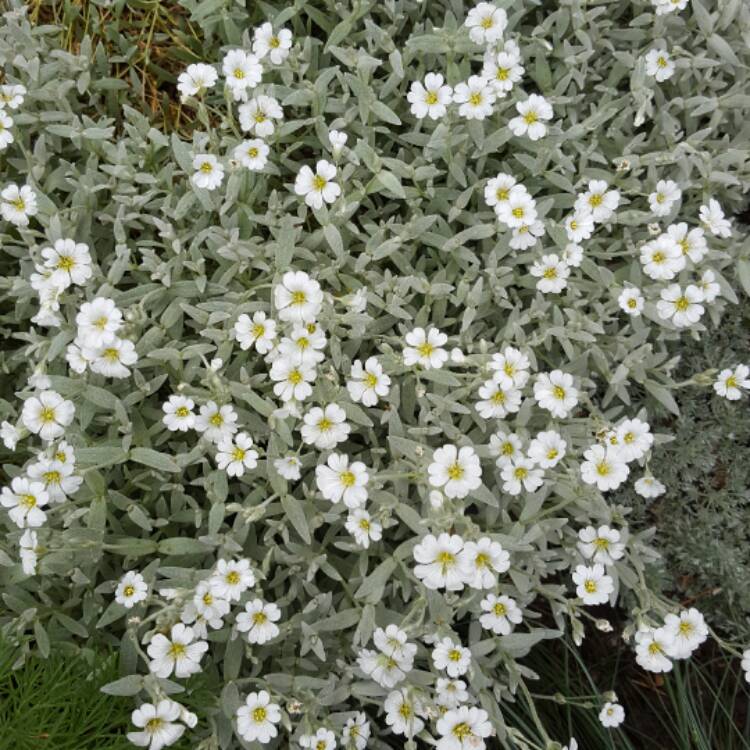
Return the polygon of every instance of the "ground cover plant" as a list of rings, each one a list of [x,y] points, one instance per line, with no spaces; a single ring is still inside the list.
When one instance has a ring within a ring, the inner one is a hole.
[[[104,693],[133,700],[129,742],[142,747],[244,747],[575,748],[576,724],[595,722],[614,747],[631,743],[626,686],[595,684],[586,696],[562,695],[588,712],[563,726],[548,710],[539,654],[574,651],[605,632],[623,641],[642,673],[684,678],[695,650],[731,660],[735,696],[750,659],[733,629],[662,593],[653,531],[628,523],[679,491],[669,479],[685,399],[695,392],[735,419],[747,406],[747,349],[693,371],[684,355],[735,320],[750,289],[749,245],[737,219],[748,189],[748,8],[740,2],[461,3],[453,2],[298,2],[284,7],[226,2],[9,4],[0,27],[2,184],[2,460],[1,627],[17,658],[97,647],[117,650],[119,675]]]

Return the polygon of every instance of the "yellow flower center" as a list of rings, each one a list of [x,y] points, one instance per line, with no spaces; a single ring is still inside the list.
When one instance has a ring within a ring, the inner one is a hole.
[[[552,393],[555,398],[559,400],[563,400],[566,394],[564,388],[558,385],[557,385],[552,388]]]
[[[245,74],[244,70],[238,67],[233,71],[233,75],[235,79],[241,80],[245,78]]]
[[[364,381],[367,387],[371,389],[377,385],[378,381],[377,376],[371,373],[367,373],[365,376]]]
[[[489,567],[490,560],[488,556],[484,553],[479,553],[475,559],[475,567],[479,569]]]
[[[43,422],[51,422],[55,420],[55,410],[51,407],[44,407],[41,411],[39,415],[39,419]]]
[[[56,268],[68,272],[74,268],[76,264],[74,258],[69,256],[59,256]]]
[[[299,370],[294,369],[290,372],[288,376],[288,381],[294,385],[300,384],[303,380],[303,377]]]
[[[595,581],[591,579],[587,579],[584,583],[584,589],[587,593],[592,594],[590,593],[595,593],[597,589]]]
[[[531,125],[537,122],[538,116],[535,111],[530,111],[524,115],[524,120],[527,125]]]
[[[258,148],[253,146],[249,148],[247,153],[250,158],[255,158],[258,156],[259,152]],[[262,330],[262,325],[261,328]]]
[[[680,635],[684,636],[688,636],[693,633],[694,629],[693,624],[687,621],[682,621],[679,626],[678,630],[679,630]]]
[[[223,424],[224,420],[220,412],[216,412],[210,417],[209,421],[212,426],[218,427]]]
[[[265,721],[267,714],[266,709],[262,707],[258,707],[253,710],[252,714],[252,718],[255,723],[261,723]]]
[[[678,241],[678,243],[682,249],[683,255],[685,255],[689,253],[690,247],[689,241],[685,238],[681,239],[683,240]]]
[[[464,740],[472,736],[472,732],[470,726],[464,722],[455,725],[452,730],[452,733],[462,744]]]
[[[410,705],[406,703],[402,703],[399,709],[399,713],[403,718],[408,720],[412,715],[412,710]]]
[[[126,585],[123,590],[123,592],[124,596],[129,598],[133,596],[135,592],[135,588],[131,585]]]
[[[461,656],[462,656],[461,652],[457,649],[452,649],[448,654],[449,660],[453,662],[457,662],[461,660]]]
[[[660,55],[657,59],[657,66],[661,68],[663,68],[667,67],[667,61],[665,57],[661,56]]]
[[[347,488],[354,486],[356,478],[353,472],[346,470],[339,475],[340,482]]]
[[[362,518],[359,522],[359,528],[363,530],[364,531],[369,531],[371,525],[368,519],[366,518]]]
[[[631,444],[635,439],[635,435],[631,432],[629,432],[624,435],[623,440],[626,444]]]
[[[549,280],[557,278],[558,274],[557,273],[557,269],[554,267],[549,267],[544,270],[543,275],[544,278]]]
[[[501,454],[507,456],[514,455],[512,454],[516,451],[514,446],[511,442],[507,441],[501,446]]]
[[[433,353],[435,349],[433,345],[427,342],[425,342],[417,347],[417,350],[421,357],[429,357]]]
[[[594,546],[599,550],[607,550],[609,547],[609,542],[606,538],[598,537],[594,539]]]
[[[559,454],[558,450],[553,448],[549,450],[548,451],[546,455],[547,460],[554,460]]]
[[[473,92],[469,97],[469,103],[473,106],[479,106],[482,102],[482,96],[480,92]]]
[[[162,728],[164,722],[161,718],[155,717],[149,720],[148,720],[144,728],[148,734],[154,734]]]
[[[319,175],[315,175],[313,182],[313,189],[318,192],[323,190],[327,184],[327,180],[323,177]]]
[[[178,407],[175,411],[175,415],[181,418],[185,418],[185,417],[189,416],[190,411],[185,405]]]
[[[428,91],[425,98],[425,103],[429,105],[433,105],[437,104],[439,100],[437,94],[433,91]]]
[[[252,330],[252,334],[255,338],[259,338],[265,335],[265,326],[261,324],[254,324]]]
[[[725,384],[727,388],[737,388],[738,386],[737,380],[736,376],[733,374],[726,379]]]
[[[509,69],[498,67],[496,71],[496,79],[500,81],[504,81],[508,79],[509,75]]]
[[[202,598],[203,603],[207,606],[210,606],[213,602],[213,596],[209,593],[211,592],[206,592]]]
[[[680,296],[675,302],[675,307],[678,311],[682,312],[686,311],[689,307],[689,300],[684,296]]]
[[[635,309],[637,306],[637,300],[634,298],[630,298],[627,302],[627,306],[631,309]]]
[[[176,642],[171,644],[168,653],[171,658],[176,660],[185,656],[186,650],[185,645],[181,643]]]
[[[67,457],[65,453],[61,451],[58,452],[54,454],[54,458],[59,461],[64,463],[67,459]]]
[[[17,199],[9,201],[10,205],[12,205],[16,210],[20,212],[24,211],[26,207],[25,203],[23,199],[19,197]]]
[[[504,604],[500,602],[496,602],[493,607],[493,612],[496,616],[501,617],[506,615],[507,610]]]
[[[512,214],[516,219],[520,219],[524,217],[524,208],[519,206],[514,208],[513,208],[511,212]]]
[[[588,200],[590,206],[595,208],[602,204],[603,200],[603,195],[599,193],[591,195]]]
[[[666,259],[665,254],[660,251],[656,251],[652,256],[652,262],[659,264],[663,263]]]
[[[528,475],[528,470],[524,467],[516,467],[514,471],[514,476],[517,480],[521,480],[525,479]]]
[[[232,452],[232,459],[235,461],[243,461],[246,455],[246,451],[239,447],[235,446]]]
[[[201,164],[199,170],[205,174],[208,174],[212,172],[213,168],[213,166],[210,162],[206,161],[202,163]]]
[[[574,231],[577,229],[578,225],[576,221],[575,220],[571,220],[570,224],[570,228]]]
[[[237,585],[241,579],[240,574],[236,571],[232,570],[226,575],[225,579],[228,584],[233,585]]]
[[[501,390],[497,390],[491,398],[491,401],[496,404],[501,405],[505,403],[506,399],[506,394]]]
[[[102,356],[105,359],[111,362],[115,362],[119,361],[119,351],[115,348],[108,348],[103,351]]]
[[[257,123],[261,123],[266,121],[266,116],[264,112],[259,110],[255,113],[254,118],[255,122]]]
[[[609,475],[611,472],[611,468],[609,464],[605,461],[600,461],[602,462],[597,463],[596,468],[598,474],[603,477]]]
[[[260,625],[266,623],[268,619],[267,615],[262,611],[260,611],[253,614],[253,624]]]
[[[29,494],[24,495],[20,496],[20,504],[29,509],[36,507],[37,503],[36,496]]]
[[[447,551],[442,551],[437,555],[436,560],[442,567],[444,573],[447,568],[453,566],[456,560],[455,556],[451,553]]]
[[[448,477],[452,480],[457,480],[461,479],[464,474],[464,469],[460,464],[456,462],[449,466],[447,470]]]
[[[480,24],[483,29],[487,30],[493,27],[493,19],[492,15],[488,15],[481,19]]]
[[[662,647],[655,641],[648,645],[648,650],[651,655],[656,655],[662,653]]]
[[[61,475],[59,471],[53,470],[43,474],[43,478],[46,484],[59,484],[61,480]]]
[[[306,303],[306,292],[299,290],[295,291],[291,294],[291,304],[296,305],[300,305]]]
[[[318,423],[318,429],[322,432],[328,431],[332,428],[333,424],[330,420],[324,417]]]
[[[108,320],[106,316],[101,316],[93,323],[94,327],[100,330],[105,330]]]
[[[498,188],[496,192],[496,197],[498,201],[506,201],[509,195],[509,191],[504,188]]]
[[[280,41],[277,36],[272,36],[270,40],[269,41],[269,47],[273,49],[277,49],[280,45]]]

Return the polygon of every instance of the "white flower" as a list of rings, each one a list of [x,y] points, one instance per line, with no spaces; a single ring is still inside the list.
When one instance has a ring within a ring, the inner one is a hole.
[[[585,239],[589,239],[593,233],[595,228],[593,217],[590,212],[580,212],[576,211],[568,216],[565,221],[565,228],[568,239],[572,242],[578,243]]]
[[[394,624],[390,624],[385,629],[377,627],[373,633],[373,641],[376,647],[390,658],[398,662],[400,667],[406,671],[411,670],[417,650],[416,645],[408,642],[408,637],[407,633]]]
[[[509,555],[498,542],[494,542],[488,537],[483,537],[475,542],[471,541],[466,542],[459,556],[459,560],[465,584],[476,589],[486,589],[491,588],[497,583],[497,573],[505,572],[510,568]]]
[[[545,123],[553,118],[553,109],[549,102],[543,97],[534,93],[522,102],[517,102],[515,106],[519,115],[509,121],[508,126],[516,137],[527,135],[531,141],[539,140],[547,134],[547,127]]]
[[[533,492],[543,485],[544,470],[540,468],[535,468],[535,463],[528,458],[520,456],[507,463],[502,467],[501,474],[503,481],[502,487],[504,492],[514,496],[521,494],[522,491]]]
[[[255,29],[254,33],[253,50],[258,59],[264,59],[267,55],[273,65],[280,65],[288,57],[292,44],[292,34],[290,30],[283,28],[274,33],[271,23],[267,22]]]
[[[503,97],[512,89],[514,84],[522,79],[524,71],[521,61],[520,50],[515,42],[508,40],[500,52],[491,51],[485,57],[482,72],[482,76],[492,84],[498,97]]]
[[[231,439],[238,429],[236,412],[230,404],[226,404],[220,407],[213,401],[209,401],[208,403],[200,407],[199,413],[194,419],[194,429],[203,435],[206,440],[216,444],[227,438]]]
[[[7,421],[3,421],[0,425],[0,439],[2,439],[3,444],[9,451],[15,451],[18,441],[22,438],[21,431],[16,426]]]
[[[581,246],[574,243],[567,244],[562,253],[562,260],[570,267],[580,267],[583,260],[583,249]]]
[[[254,345],[256,350],[261,354],[267,354],[273,348],[276,335],[276,322],[266,316],[265,312],[259,311],[254,313],[252,319],[246,314],[241,314],[238,318],[233,329],[234,336],[243,351]]]
[[[483,709],[464,705],[447,711],[438,719],[436,727],[440,738],[435,746],[437,750],[484,750],[486,746],[485,739],[493,734],[492,726],[487,712]]]
[[[572,579],[576,585],[576,595],[587,605],[605,604],[609,599],[609,595],[614,591],[613,579],[605,574],[603,565],[597,563],[592,566],[578,565],[572,575]]]
[[[539,279],[536,284],[536,288],[543,293],[558,293],[566,288],[570,271],[566,263],[561,260],[557,254],[549,254],[536,261],[530,270],[531,274]]]
[[[514,626],[522,622],[522,613],[515,600],[507,596],[497,596],[493,594],[489,594],[481,601],[480,605],[485,614],[481,615],[479,620],[482,627],[498,635],[507,635],[512,631]]]
[[[469,700],[469,695],[466,689],[466,683],[461,680],[455,680],[444,677],[438,677],[435,687],[435,700],[438,705],[450,709],[456,708],[463,703]]]
[[[464,83],[457,84],[453,93],[453,101],[459,104],[459,115],[469,120],[482,120],[491,115],[496,98],[496,92],[493,86],[482,76],[473,75]]]
[[[333,129],[328,131],[328,136],[331,147],[332,153],[336,155],[340,154],[344,147],[348,139],[347,133]]]
[[[447,335],[434,328],[425,329],[418,327],[405,335],[406,346],[403,351],[404,364],[409,367],[418,364],[427,369],[440,369],[448,358],[448,353],[442,348],[447,342]]]
[[[578,195],[574,206],[576,211],[583,214],[590,213],[595,223],[602,223],[608,221],[619,206],[620,196],[618,190],[610,190],[608,184],[605,180],[590,180],[584,193]]]
[[[172,394],[169,398],[162,406],[164,413],[162,420],[165,426],[171,431],[178,431],[185,432],[194,427],[195,421],[195,417],[193,410],[195,405],[192,399],[179,395]]]
[[[523,388],[528,381],[530,362],[528,356],[516,348],[508,345],[502,352],[493,354],[489,366],[495,381],[507,387]]]
[[[335,404],[329,404],[323,409],[319,407],[314,407],[305,414],[303,419],[304,423],[301,429],[303,443],[314,445],[318,450],[329,450],[333,448],[339,443],[346,440],[350,432],[350,427],[346,421],[346,414],[342,408]]]
[[[402,669],[397,660],[393,659],[385,653],[363,649],[358,653],[357,662],[359,667],[363,673],[378,683],[381,687],[392,688],[406,677],[406,672]],[[408,670],[411,670],[413,664],[409,663]],[[402,666],[408,666],[402,663]]]
[[[696,286],[700,289],[703,295],[703,301],[710,304],[714,302],[721,292],[721,287],[715,280],[715,275],[713,271],[708,269],[703,272],[701,279],[696,282]]]
[[[540,407],[550,412],[555,418],[567,418],[578,403],[578,391],[573,385],[573,376],[557,369],[549,373],[538,373],[534,386],[534,397]]]
[[[366,549],[369,547],[371,541],[376,542],[382,538],[382,525],[377,521],[373,519],[367,511],[362,508],[354,508],[348,515],[345,523],[345,527],[350,534],[354,537],[355,543]]]
[[[276,623],[281,617],[281,611],[275,603],[267,603],[257,598],[245,603],[245,611],[237,615],[236,622],[237,630],[246,634],[247,641],[251,644],[262,644],[276,637],[280,631]]]
[[[25,477],[19,476],[12,479],[10,487],[4,487],[0,496],[0,504],[7,509],[9,518],[20,528],[36,528],[42,526],[46,521],[46,513],[42,508],[49,503],[49,496],[41,482],[35,482]]]
[[[261,80],[262,74],[262,67],[258,59],[255,55],[247,53],[240,49],[236,49],[228,52],[225,56],[222,63],[222,70],[225,76],[227,85],[231,92],[235,101],[247,101],[248,89],[254,88]]]
[[[703,293],[696,285],[689,285],[685,288],[684,292],[678,284],[672,284],[660,292],[660,301],[656,304],[658,316],[664,320],[671,320],[675,327],[680,328],[689,326],[697,322],[703,314],[705,309],[702,304],[703,300]]]
[[[261,140],[257,138],[255,139],[245,140],[235,147],[233,154],[235,160],[250,171],[261,171],[266,165],[270,147]]]
[[[524,186],[516,183],[510,189],[506,199],[499,202],[495,205],[496,214],[499,220],[511,228],[516,228],[533,224],[537,218],[535,202]]]
[[[291,361],[300,363],[308,367],[314,367],[326,358],[322,351],[327,343],[325,334],[320,327],[310,322],[303,326],[299,325],[292,330],[290,337],[283,337],[278,347],[278,356],[287,358]]]
[[[170,699],[163,699],[157,704],[145,703],[132,712],[131,722],[141,731],[127,733],[127,739],[136,746],[148,748],[148,750],[159,750],[173,744],[181,737],[185,730],[185,725],[176,723],[181,714],[181,706]]]
[[[621,537],[620,532],[604,524],[597,529],[591,525],[580,530],[578,534],[579,540],[577,544],[578,549],[583,557],[605,565],[613,565],[615,560],[620,560],[624,556],[625,545],[620,541]]]
[[[649,424],[637,419],[626,419],[617,426],[616,433],[616,440],[617,450],[622,460],[628,462],[642,458],[652,447],[654,440]]]
[[[600,445],[596,444],[589,447],[584,453],[584,462],[580,465],[581,477],[586,484],[595,485],[601,491],[613,490],[620,486],[626,479],[629,473],[629,468],[623,460],[616,449],[606,448]]]
[[[602,725],[607,728],[616,728],[625,720],[625,712],[622,706],[608,701],[604,705],[599,714],[599,719]]]
[[[46,247],[41,250],[41,254],[44,259],[43,265],[52,272],[49,278],[50,283],[65,288],[72,284],[83,285],[92,275],[91,258],[88,245],[81,243],[77,243],[71,239],[57,239],[52,247]]]
[[[641,248],[640,259],[644,272],[651,278],[657,280],[670,280],[685,267],[686,263],[681,247],[674,239],[667,234],[663,234],[652,241],[644,244]]]
[[[20,557],[23,571],[25,575],[33,576],[36,572],[38,560],[38,536],[36,532],[30,529],[26,529],[19,540],[20,552]]]
[[[750,683],[750,649],[746,649],[742,654],[741,667],[744,672],[745,681]]]
[[[14,110],[21,106],[24,100],[27,90],[25,86],[18,84],[5,84],[0,87],[0,108],[6,108]]]
[[[323,299],[323,295],[319,283],[303,271],[288,271],[284,275],[280,284],[275,285],[273,290],[275,307],[278,311],[279,318],[286,322],[301,324],[314,322],[320,311]]]
[[[646,54],[645,61],[645,66],[647,75],[653,76],[657,82],[662,82],[672,77],[675,71],[675,65],[667,51],[660,49],[652,49]]]
[[[674,181],[670,180],[661,180],[657,182],[655,191],[649,195],[649,205],[652,212],[657,216],[665,216],[670,213],[674,204],[680,200],[682,194],[680,189]]]
[[[5,220],[17,226],[21,226],[26,227],[29,223],[29,217],[35,215],[38,211],[36,196],[32,188],[26,185],[19,188],[15,183],[11,183],[3,189],[0,195],[2,201],[0,204],[0,212]]]
[[[341,188],[334,180],[336,176],[336,167],[327,161],[318,160],[315,173],[308,165],[302,166],[295,179],[294,192],[298,195],[305,197],[305,203],[314,209],[321,209],[324,203],[333,203],[341,193]]]
[[[623,311],[630,316],[637,317],[641,315],[645,302],[644,298],[640,290],[636,287],[626,287],[620,294],[618,298],[618,304]]]
[[[361,403],[366,406],[371,407],[376,405],[379,399],[387,396],[390,389],[391,379],[385,372],[375,356],[368,358],[364,364],[358,359],[353,362],[350,373],[350,378],[347,382],[347,389],[352,401]]]
[[[556,431],[545,431],[537,434],[535,438],[529,443],[528,456],[534,463],[543,468],[551,468],[557,465],[564,456],[568,445]]]
[[[113,300],[108,298],[98,297],[93,300],[82,304],[76,318],[76,324],[78,328],[78,337],[84,346],[95,348],[111,343],[115,339],[122,322],[122,313],[116,306]]]
[[[342,731],[342,739],[345,746],[354,750],[364,750],[367,746],[371,731],[370,724],[365,714],[360,712],[348,719]]]
[[[238,111],[240,125],[244,131],[253,133],[259,138],[267,138],[272,135],[275,129],[274,120],[283,120],[283,111],[279,103],[275,98],[265,95],[260,95],[240,105]]]
[[[240,477],[244,475],[246,469],[252,469],[257,466],[258,452],[252,449],[253,440],[246,432],[239,432],[233,436],[224,436],[217,441],[216,461],[219,469],[225,470],[229,477]]]
[[[250,563],[248,559],[230,560],[219,559],[211,579],[212,587],[217,597],[232,601],[238,601],[245,591],[255,585],[255,576],[250,567]]]
[[[303,401],[313,393],[311,383],[315,383],[316,371],[314,366],[303,361],[299,362],[293,361],[289,358],[282,356],[273,362],[269,375],[270,379],[275,383],[273,388],[274,394],[284,402],[293,401]]]
[[[750,389],[750,367],[742,364],[738,364],[733,369],[728,368],[721,371],[713,385],[715,392],[719,395],[731,401],[739,400],[741,398],[743,389]]]
[[[426,536],[414,547],[413,556],[417,564],[414,569],[414,574],[429,589],[445,588],[449,591],[455,591],[460,590],[464,587],[462,567],[460,563],[460,556],[464,543],[460,536],[441,533],[438,538],[430,534]]]
[[[699,218],[704,227],[710,231],[715,236],[726,238],[731,237],[731,224],[730,220],[726,219],[723,210],[718,202],[714,199],[710,199],[707,205],[701,205],[699,212]]]
[[[512,235],[508,245],[513,249],[522,250],[535,246],[540,237],[544,236],[545,232],[544,223],[538,220],[529,225],[523,224],[512,229]]]
[[[127,571],[118,584],[115,591],[115,599],[117,603],[129,609],[147,598],[148,589],[148,585],[143,577],[140,573],[133,571]]]
[[[454,642],[450,637],[444,637],[436,643],[432,652],[432,658],[435,668],[439,670],[445,670],[450,677],[459,677],[467,672],[471,662],[471,655],[470,651],[459,643]]]
[[[453,89],[445,83],[443,75],[438,73],[427,73],[424,80],[424,84],[418,81],[413,82],[407,95],[407,101],[411,104],[410,111],[418,119],[428,118],[436,120],[445,116],[448,106],[452,101]]]
[[[494,44],[501,40],[508,23],[506,11],[488,2],[481,2],[468,12],[465,25],[469,30],[469,36],[474,43],[482,45],[489,45]]]
[[[189,65],[185,71],[179,75],[178,79],[177,88],[183,100],[189,97],[198,96],[209,89],[213,88],[218,78],[218,74],[215,68],[211,65],[199,63]]]
[[[293,455],[274,460],[274,468],[283,478],[289,481],[295,481],[300,479],[301,475],[300,467],[301,463],[299,459]]]
[[[238,733],[246,742],[257,742],[261,744],[268,744],[278,733],[276,725],[281,721],[281,712],[278,704],[271,702],[271,696],[267,691],[262,690],[258,692],[252,692],[248,694],[243,705],[238,708],[235,715]]]
[[[224,175],[224,166],[218,161],[217,157],[211,154],[196,154],[193,159],[193,168],[196,170],[190,179],[197,188],[212,190],[216,189],[222,182]]]
[[[481,400],[476,404],[477,411],[484,419],[503,418],[510,413],[515,413],[519,411],[521,402],[521,391],[514,387],[499,383],[493,379],[485,381],[479,389],[478,394]]]
[[[333,453],[327,458],[327,465],[320,465],[316,467],[316,481],[318,488],[326,499],[333,503],[343,501],[346,506],[351,509],[363,507],[366,503],[368,495],[367,484],[369,477],[364,463],[356,461],[349,464],[349,459],[346,455]]]
[[[493,455],[496,456],[496,465],[501,468],[509,464],[519,456],[522,446],[522,441],[516,434],[512,433],[507,434],[500,431],[491,436],[490,441],[490,449]]]
[[[65,432],[65,428],[70,425],[75,414],[75,408],[72,402],[64,399],[61,395],[54,391],[48,390],[26,400],[23,406],[21,418],[24,425],[31,433],[38,434],[41,439],[48,442],[62,436]]]
[[[687,6],[688,0],[652,0],[652,3],[655,9],[656,15],[663,15],[680,10],[682,10]]]
[[[679,615],[669,614],[665,615],[664,631],[667,635],[668,641],[666,648],[667,655],[674,659],[686,659],[703,643],[707,640],[709,632],[703,616],[696,608],[681,611]]]
[[[197,584],[190,603],[195,610],[196,618],[200,617],[204,621],[208,623],[215,629],[221,628],[223,622],[223,617],[228,614],[230,607],[230,603],[218,594],[218,589],[212,577]]]
[[[208,649],[208,642],[196,639],[194,629],[179,623],[172,626],[169,637],[159,633],[153,636],[147,648],[148,656],[152,659],[148,666],[151,672],[162,678],[168,678],[174,670],[175,677],[184,678],[201,671],[200,661]]]
[[[511,190],[517,183],[514,177],[505,173],[498,173],[496,177],[489,179],[484,189],[484,197],[485,201],[489,207],[493,207],[496,211],[499,204],[508,200]]]
[[[133,342],[128,340],[115,337],[112,341],[97,347],[83,346],[82,355],[87,361],[92,372],[108,377],[120,379],[128,377],[130,373],[128,367],[136,363],[138,358]]]
[[[665,493],[666,489],[663,483],[651,476],[643,476],[634,483],[634,488],[637,494],[645,498],[655,498],[660,496]]]
[[[13,127],[13,120],[4,110],[0,109],[0,151],[6,149],[14,140],[14,136],[10,129]]]
[[[395,734],[412,737],[419,733],[424,727],[424,722],[420,716],[425,716],[423,706],[416,694],[411,695],[407,688],[390,692],[383,703],[383,707],[386,713],[386,723]]]
[[[51,502],[59,503],[64,501],[78,490],[83,481],[82,477],[74,475],[74,465],[52,458],[41,456],[37,462],[26,467],[29,479],[42,482]]]
[[[299,739],[300,747],[312,750],[333,750],[337,747],[334,733],[330,730],[320,727],[313,735],[302,735]]]
[[[429,482],[432,487],[439,488],[449,498],[464,498],[472,491],[481,486],[481,467],[479,459],[472,447],[468,446],[460,447],[448,444],[438,449],[433,453],[433,459],[428,468]]]
[[[684,256],[689,257],[692,262],[696,264],[700,263],[708,252],[708,247],[703,228],[697,226],[690,230],[686,222],[670,225],[667,229],[667,235],[677,243],[680,247]]]
[[[664,673],[672,670],[673,665],[667,653],[671,648],[672,637],[662,628],[655,629],[643,627],[635,633],[636,651],[636,661],[645,670],[656,673]]]

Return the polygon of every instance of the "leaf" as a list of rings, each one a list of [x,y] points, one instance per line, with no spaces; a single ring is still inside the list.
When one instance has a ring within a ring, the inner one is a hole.
[[[203,554],[211,549],[210,546],[198,540],[185,537],[178,537],[174,538],[169,538],[159,541],[157,550],[160,554],[169,555],[186,555]]]
[[[133,696],[138,694],[144,687],[144,678],[140,675],[130,675],[106,684],[100,690],[106,694],[116,696]]]
[[[131,450],[129,456],[131,460],[161,471],[176,473],[181,471],[181,469],[171,456],[161,453],[149,448],[138,447]]]
[[[365,579],[355,593],[355,598],[360,599],[364,599],[371,603],[375,603],[381,598],[385,586],[396,567],[397,563],[394,557],[388,557],[368,576]]]
[[[299,500],[292,495],[286,494],[281,496],[281,504],[287,518],[300,536],[308,545],[311,541],[311,535],[308,523],[303,507]]]
[[[381,170],[375,177],[376,182],[380,184],[386,191],[391,193],[397,197],[403,199],[407,197],[398,177],[390,171]]]
[[[680,415],[679,407],[668,389],[654,381],[646,380],[643,385],[649,393],[669,411],[677,416]]]

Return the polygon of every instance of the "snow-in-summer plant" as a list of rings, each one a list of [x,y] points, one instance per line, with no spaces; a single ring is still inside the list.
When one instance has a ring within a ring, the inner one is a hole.
[[[126,82],[110,75],[105,52],[84,41],[77,56],[58,49],[55,29],[31,26],[20,3],[4,15],[0,32],[0,103],[3,369],[0,575],[2,631],[26,651],[104,643],[118,648],[122,677],[104,691],[133,697],[132,743],[157,750],[189,735],[191,747],[411,748],[558,747],[568,741],[559,727],[535,726],[536,739],[504,719],[503,705],[521,693],[528,702],[534,677],[522,660],[537,643],[569,633],[579,645],[591,628],[610,629],[608,607],[620,606],[630,618],[622,634],[644,670],[667,672],[714,634],[697,608],[681,608],[647,586],[651,534],[632,530],[617,490],[630,485],[647,498],[673,491],[659,480],[660,445],[671,438],[653,426],[664,411],[678,414],[681,389],[700,385],[746,409],[750,380],[746,361],[676,382],[672,376],[685,337],[709,336],[750,288],[749,249],[732,217],[749,185],[747,4],[664,0],[605,3],[341,3],[299,1],[266,18],[215,3],[181,2],[207,36],[204,56],[185,66],[171,92],[186,113],[179,131],[166,133],[128,103]],[[628,720],[615,695],[605,693],[596,712],[608,728]]]

